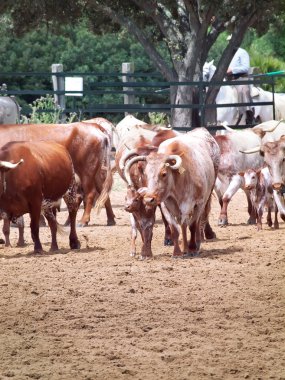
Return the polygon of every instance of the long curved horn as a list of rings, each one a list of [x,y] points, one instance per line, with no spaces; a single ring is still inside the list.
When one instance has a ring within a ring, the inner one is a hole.
[[[240,153],[250,154],[259,152],[260,150],[260,146],[258,146],[256,147],[248,150],[242,151],[244,150],[239,150]]]
[[[227,122],[222,122],[221,125],[228,131],[232,132],[236,132],[234,129],[229,127]]]
[[[263,129],[263,132],[273,132],[277,127],[280,123],[285,121],[284,119],[281,119],[275,126],[268,129]]]
[[[168,163],[169,167],[173,170],[175,170],[179,168],[181,166],[182,162],[182,158],[178,155],[169,155],[166,160],[167,161],[171,160],[175,160],[176,162],[175,164],[171,165]]]
[[[131,180],[130,173],[130,169],[132,165],[136,162],[141,161],[146,161],[146,156],[136,156],[129,160],[124,169],[124,175],[126,180],[128,184],[128,185],[133,186],[133,181]]]
[[[137,150],[135,149],[131,149],[131,150],[127,152],[127,153],[122,156],[119,162],[119,168],[123,171],[127,160],[136,155],[138,155]]]
[[[2,167],[8,169],[14,169],[19,165],[25,161],[22,159],[20,159],[20,161],[14,164],[10,162],[6,161],[0,161],[0,167]]]

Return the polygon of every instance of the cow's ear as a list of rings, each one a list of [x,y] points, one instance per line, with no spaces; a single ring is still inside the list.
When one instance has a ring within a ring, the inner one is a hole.
[[[285,135],[282,135],[280,138],[281,141],[282,139],[282,142],[285,142]]]
[[[245,173],[246,172],[242,172],[242,171],[237,174],[243,177]]]

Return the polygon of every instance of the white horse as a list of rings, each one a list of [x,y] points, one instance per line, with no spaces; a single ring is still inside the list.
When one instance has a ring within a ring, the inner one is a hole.
[[[230,125],[245,124],[245,115],[244,108],[234,106],[235,103],[239,103],[236,86],[230,85],[228,86],[221,86],[216,99],[216,104],[233,104],[233,107],[217,107],[217,124],[220,125],[224,122],[226,122]],[[274,119],[273,114],[273,105],[258,105],[259,102],[271,102],[273,98],[272,92],[266,91],[258,87],[250,85],[252,101],[257,104],[252,107],[254,111],[254,117],[258,124],[260,123]],[[275,120],[280,120],[285,118],[285,94],[274,93],[275,109]],[[210,81],[215,73],[216,67],[213,63],[214,61],[206,62],[203,67],[203,81]]]

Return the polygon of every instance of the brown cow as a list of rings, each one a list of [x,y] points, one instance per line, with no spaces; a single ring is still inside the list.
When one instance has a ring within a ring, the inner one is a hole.
[[[42,247],[39,237],[39,223],[41,212],[43,212],[48,221],[52,236],[51,251],[58,249],[56,237],[57,225],[55,217],[52,209],[53,203],[64,197],[68,210],[71,223],[69,240],[71,249],[78,249],[80,246],[76,232],[76,216],[77,212],[76,189],[75,179],[73,166],[71,158],[67,151],[63,146],[53,142],[47,142],[40,141],[36,142],[11,142],[3,146],[0,150],[0,209],[4,211],[10,220],[17,218],[26,213],[30,213],[31,223],[31,233],[34,243],[34,252],[42,252]]]
[[[114,214],[111,207],[109,196],[112,184],[112,177],[110,159],[111,142],[108,134],[102,130],[103,127],[97,124],[85,122],[67,124],[34,124],[10,125],[0,126],[0,140],[2,145],[10,141],[36,141],[40,140],[49,141],[54,141],[64,146],[68,151],[72,159],[75,171],[79,176],[84,195],[84,213],[78,225],[85,226],[89,223],[90,219],[91,210],[97,197],[96,208],[99,209],[105,204],[107,213],[108,225],[115,225]]]

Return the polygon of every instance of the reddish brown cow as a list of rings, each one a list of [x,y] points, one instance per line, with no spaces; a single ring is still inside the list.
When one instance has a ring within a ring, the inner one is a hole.
[[[91,210],[97,197],[96,207],[98,209],[105,204],[107,213],[108,225],[115,224],[114,214],[111,207],[109,196],[112,184],[112,175],[110,161],[110,152],[111,148],[110,139],[107,133],[102,130],[103,127],[97,124],[85,122],[67,124],[44,124],[10,125],[0,126],[0,135],[1,145],[11,141],[36,141],[40,140],[49,141],[54,141],[64,146],[68,151],[72,159],[75,171],[79,176],[84,196],[84,212],[79,224],[84,227],[89,223],[90,219]]]
[[[39,223],[41,212],[43,212],[48,221],[52,237],[51,250],[57,250],[58,248],[56,237],[57,225],[52,209],[53,203],[64,197],[68,209],[70,220],[70,247],[77,250],[80,246],[76,232],[76,219],[77,209],[75,175],[71,158],[67,151],[63,146],[53,142],[47,142],[39,141],[37,142],[12,142],[3,146],[0,151],[0,209],[4,211],[10,220],[21,216],[26,213],[30,213],[31,223],[31,233],[34,243],[34,251],[38,252],[42,251],[42,247],[39,237]]]

